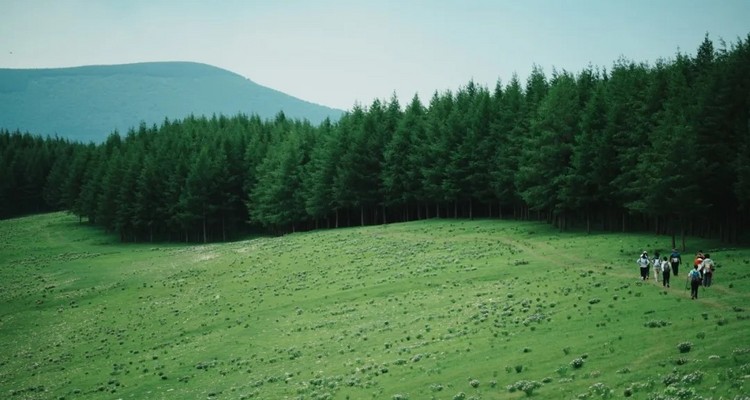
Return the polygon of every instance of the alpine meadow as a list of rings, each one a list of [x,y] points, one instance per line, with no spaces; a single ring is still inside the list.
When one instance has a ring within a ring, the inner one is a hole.
[[[515,399],[748,399],[750,370],[750,236],[750,36],[716,48],[707,35],[693,56],[682,54],[650,64],[620,59],[608,69],[590,67],[578,72],[532,70],[524,84],[516,76],[489,89],[472,81],[454,91],[436,92],[426,103],[416,95],[402,106],[397,96],[354,107],[337,118],[316,123],[284,114],[191,115],[135,126],[121,136],[116,129],[100,144],[0,130],[0,397],[12,399]],[[653,279],[640,280],[637,258],[644,250],[669,255],[673,248],[682,251],[682,265],[669,286]],[[698,299],[692,299],[686,279],[698,251],[711,254],[716,266],[713,284],[698,288]]]
[[[8,399],[464,399],[532,398],[747,399],[750,365],[749,250],[720,247],[716,241],[691,239],[690,245],[710,251],[719,263],[713,286],[701,289],[699,300],[690,300],[682,272],[668,289],[653,281],[639,281],[633,249],[666,247],[669,237],[644,234],[562,232],[543,222],[434,219],[387,225],[323,230],[210,245],[122,244],[116,235],[106,235],[62,212],[0,221],[0,235],[5,255],[0,263],[2,290],[0,392]]]

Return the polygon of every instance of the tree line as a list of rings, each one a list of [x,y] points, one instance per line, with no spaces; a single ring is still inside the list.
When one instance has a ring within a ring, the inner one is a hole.
[[[319,228],[388,223],[427,218],[512,218],[545,220],[561,229],[648,230],[661,234],[713,236],[729,242],[740,240],[750,220],[750,37],[716,49],[707,36],[692,57],[679,53],[672,59],[658,61],[653,65],[620,59],[608,70],[590,67],[576,73],[555,70],[549,77],[535,66],[524,84],[516,76],[489,89],[471,81],[455,91],[436,92],[426,104],[417,95],[402,107],[396,96],[364,106],[356,105],[338,121],[327,120],[319,125],[287,118],[280,112],[274,120],[263,120],[254,115],[191,117],[132,129],[123,136],[114,131],[102,144],[86,144],[7,131],[0,132],[0,216],[4,218],[30,213],[64,209],[121,237],[123,241],[176,240],[198,242],[227,240],[250,230],[281,233]]]

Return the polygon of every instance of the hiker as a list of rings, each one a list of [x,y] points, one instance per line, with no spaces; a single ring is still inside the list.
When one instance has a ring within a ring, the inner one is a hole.
[[[653,267],[655,283],[657,283],[658,285],[659,277],[662,271],[661,268],[660,252],[656,251],[655,251],[654,256],[653,263]]]
[[[667,256],[664,256],[662,261],[661,262],[662,279],[663,287],[665,287],[669,288],[670,286],[670,271],[671,265],[669,261]]]
[[[700,269],[703,276],[703,287],[710,287],[712,282],[713,273],[715,269],[715,265],[714,261],[710,258],[710,254],[706,253],[704,258],[700,266]]]
[[[688,279],[690,280],[691,290],[691,299],[698,299],[698,289],[701,284],[702,278],[698,265],[694,265],[694,269],[688,274]]]
[[[681,262],[681,256],[679,252],[678,252],[676,248],[673,248],[670,257],[672,272],[675,277],[678,276],[678,272],[679,266]]]
[[[643,280],[648,280],[650,262],[646,251],[644,251],[641,255],[636,261],[640,267],[640,272],[642,281]]]

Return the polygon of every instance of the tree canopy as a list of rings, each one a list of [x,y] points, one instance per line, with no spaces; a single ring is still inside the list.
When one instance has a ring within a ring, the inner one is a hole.
[[[317,228],[386,223],[433,217],[543,219],[565,230],[574,226],[606,230],[651,230],[658,233],[689,233],[735,241],[746,231],[750,216],[750,38],[718,49],[706,38],[693,57],[678,53],[675,58],[650,65],[620,59],[608,70],[588,68],[579,72],[555,71],[548,77],[536,66],[523,86],[517,77],[489,89],[471,81],[454,91],[436,92],[426,104],[416,96],[403,107],[395,96],[366,106],[356,105],[337,122],[326,120],[317,126],[279,114],[273,119],[262,120],[256,115],[191,117],[112,133],[106,142],[96,145],[5,131],[0,132],[0,214],[4,218],[30,213],[64,209],[129,241],[178,240],[202,242],[225,240],[252,229],[278,233]]]

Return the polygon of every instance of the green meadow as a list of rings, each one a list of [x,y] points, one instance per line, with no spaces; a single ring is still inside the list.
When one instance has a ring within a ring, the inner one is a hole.
[[[668,251],[671,238],[644,234],[559,232],[543,223],[493,220],[431,220],[381,226],[319,231],[209,245],[125,244],[63,212],[0,221],[0,399],[511,399],[531,397],[541,399],[748,399],[750,367],[750,248],[731,248],[717,242],[688,238],[687,262],[698,248],[710,253],[719,266],[711,288],[701,288],[698,300],[691,300],[685,285],[687,264],[668,290],[652,281],[641,283],[635,260],[643,249]]]

